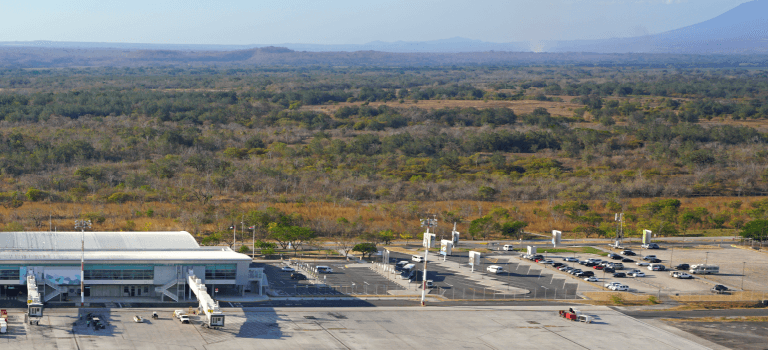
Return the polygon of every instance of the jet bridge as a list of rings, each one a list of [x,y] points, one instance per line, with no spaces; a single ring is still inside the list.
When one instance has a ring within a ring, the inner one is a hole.
[[[31,274],[26,276],[26,282],[28,291],[27,296],[28,311],[27,318],[30,324],[39,324],[39,320],[43,315],[43,304],[41,300],[41,296],[38,290],[38,287],[35,275]]]
[[[201,279],[197,278],[193,271],[189,269],[188,274],[188,283],[191,290],[195,295],[199,303],[198,309],[205,315],[205,320],[203,325],[209,328],[214,327],[223,327],[225,317],[220,308],[218,301],[214,301],[212,297],[207,292],[206,286],[202,283]]]

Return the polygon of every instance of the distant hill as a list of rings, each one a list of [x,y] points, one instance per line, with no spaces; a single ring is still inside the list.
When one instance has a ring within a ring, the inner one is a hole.
[[[711,54],[761,54],[768,53],[768,0],[756,0],[742,4],[731,10],[710,20],[686,27],[658,34],[638,37],[601,40],[547,42],[544,51],[561,52],[569,51],[578,52],[624,53],[629,52],[656,53]]]
[[[0,66],[35,65],[64,65],[77,63],[97,65],[132,65],[138,62],[244,62],[269,65],[275,47],[292,52],[290,60],[277,59],[274,64],[332,64],[355,65],[384,64],[407,65],[515,63],[530,60],[532,56],[518,55],[506,56],[498,52],[515,52],[519,53],[542,52],[556,53],[583,52],[607,54],[644,53],[694,54],[698,55],[719,54],[768,54],[768,0],[755,0],[741,5],[708,21],[663,33],[638,37],[591,40],[495,43],[458,37],[440,40],[417,42],[398,41],[394,42],[377,41],[358,45],[331,45],[290,43],[274,45],[211,45],[55,42],[50,41],[0,42]],[[586,55],[567,57],[556,56],[535,56],[537,60],[592,61],[596,56]],[[31,57],[41,52],[51,52],[51,56]],[[472,55],[446,56],[459,53]]]

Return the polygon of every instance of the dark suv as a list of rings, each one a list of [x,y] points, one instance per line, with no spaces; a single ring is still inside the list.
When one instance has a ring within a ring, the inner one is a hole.
[[[618,254],[612,253],[608,255],[609,258],[614,260],[618,260],[622,259],[622,256]]]
[[[300,273],[292,273],[290,276],[291,279],[300,280],[306,280],[307,278],[306,276]]]
[[[626,274],[622,272],[617,272],[619,273],[615,273],[614,272],[613,277],[618,278],[622,278],[626,277]]]
[[[578,273],[574,276],[581,277],[589,277],[594,276],[594,272],[592,271],[583,271]]]
[[[676,268],[674,269],[679,270],[689,270],[690,266],[689,264],[680,264],[674,267]]]
[[[711,290],[711,292],[719,294],[726,294],[729,290],[726,286],[722,285],[715,285]]]

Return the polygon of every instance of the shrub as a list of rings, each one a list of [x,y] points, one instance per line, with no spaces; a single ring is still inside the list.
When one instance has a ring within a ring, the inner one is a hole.
[[[49,196],[49,193],[46,192],[38,189],[33,188],[29,188],[27,192],[26,193],[27,198],[31,201],[39,201]]]
[[[616,305],[620,305],[623,304],[623,299],[621,295],[615,294],[610,296],[611,302]]]
[[[117,203],[123,203],[132,199],[132,195],[130,193],[122,192],[115,192],[106,199],[110,202]]]

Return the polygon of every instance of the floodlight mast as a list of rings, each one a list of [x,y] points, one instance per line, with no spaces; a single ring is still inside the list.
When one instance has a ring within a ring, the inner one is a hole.
[[[623,245],[623,224],[624,222],[623,217],[623,213],[615,213],[615,220],[617,223],[616,239],[615,244],[617,248]]]
[[[91,228],[92,224],[90,220],[75,220],[75,229],[81,229],[81,281],[80,285],[81,303],[81,307],[84,307],[84,230],[87,228]]]
[[[437,219],[435,214],[432,219],[426,218],[428,219],[421,220],[421,227],[427,226],[427,230],[425,236],[427,240],[423,242],[425,247],[424,264],[422,283],[422,287],[421,306],[425,306],[426,291],[427,271],[427,267],[428,251],[430,244],[431,240],[429,234],[429,227],[437,227]]]

